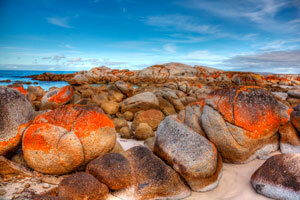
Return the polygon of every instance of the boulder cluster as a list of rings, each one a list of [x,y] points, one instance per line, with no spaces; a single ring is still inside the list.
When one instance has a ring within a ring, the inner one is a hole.
[[[181,199],[189,196],[191,191],[200,192],[210,191],[217,187],[222,176],[223,163],[244,164],[256,159],[269,159],[251,176],[251,184],[257,192],[271,198],[280,199],[300,199],[300,180],[299,176],[300,166],[300,104],[296,106],[287,99],[299,99],[298,90],[279,90],[288,94],[286,99],[279,98],[276,87],[269,87],[266,80],[275,85],[275,77],[266,79],[255,74],[227,72],[201,67],[193,67],[171,63],[161,66],[153,66],[137,72],[116,70],[100,67],[87,72],[68,75],[53,76],[48,73],[37,77],[46,76],[56,80],[68,77],[70,85],[45,91],[41,88],[30,86],[26,91],[22,86],[0,87],[0,160],[5,167],[0,168],[0,175],[15,174],[24,175],[32,172],[65,177],[59,184],[55,192],[36,195],[32,199],[88,199],[93,200],[107,199],[109,195],[124,199],[142,200],[147,199]],[[126,139],[144,141],[145,146],[136,146],[123,150],[119,142]],[[143,80],[137,89],[131,85],[137,80]],[[92,85],[88,83],[98,83],[104,80],[110,85]],[[282,153],[271,157],[271,153],[278,150]],[[221,82],[232,84],[225,87]]]

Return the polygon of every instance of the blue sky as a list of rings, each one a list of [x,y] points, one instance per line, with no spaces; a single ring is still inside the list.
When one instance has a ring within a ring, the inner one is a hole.
[[[85,0],[0,0],[0,69],[55,70],[88,70],[96,66],[104,65],[113,68],[121,68],[138,69],[155,64],[170,62],[180,62],[192,65],[203,65],[228,70],[282,73],[300,73],[300,0],[200,0]]]

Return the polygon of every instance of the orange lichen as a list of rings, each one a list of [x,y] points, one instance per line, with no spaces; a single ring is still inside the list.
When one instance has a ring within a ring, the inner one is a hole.
[[[22,87],[11,87],[16,90],[17,90],[23,94],[25,97],[27,94],[27,90]]]
[[[61,88],[60,88],[57,94],[56,94],[51,97],[50,97],[48,101],[50,102],[63,103],[69,101],[72,97],[74,92],[72,87],[70,86],[65,86]]]
[[[50,129],[51,129],[51,125],[47,123],[41,123],[39,124],[33,124],[28,127],[23,138],[23,148],[25,148],[27,150],[33,150],[42,151],[46,153],[49,153],[51,146],[48,144],[43,135],[39,134],[42,132],[47,131]]]
[[[77,137],[82,138],[89,136],[92,131],[96,131],[100,128],[105,127],[109,127],[114,128],[114,125],[111,119],[110,119],[104,114],[93,111],[86,111],[82,113],[81,114],[78,118],[77,118],[73,128],[72,129],[77,136]]]

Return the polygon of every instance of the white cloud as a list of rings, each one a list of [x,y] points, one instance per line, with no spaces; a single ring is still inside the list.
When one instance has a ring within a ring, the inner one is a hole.
[[[48,23],[58,26],[66,28],[73,28],[69,23],[70,18],[68,17],[50,17],[52,18],[47,18]]]
[[[81,57],[75,57],[70,60],[68,61],[71,62],[79,62],[83,61]]]
[[[205,34],[212,34],[218,32],[218,30],[216,26],[209,25],[205,24],[200,24],[196,18],[190,16],[180,15],[165,15],[161,16],[151,16],[146,19],[145,23],[152,26],[156,26],[160,27],[171,28],[182,31],[186,31],[191,32]]]
[[[61,60],[66,58],[63,53],[62,55],[58,55],[50,56],[42,57],[43,60],[50,60],[58,62]]]
[[[163,46],[163,49],[169,53],[176,53],[177,47],[175,45],[169,44],[167,44]]]

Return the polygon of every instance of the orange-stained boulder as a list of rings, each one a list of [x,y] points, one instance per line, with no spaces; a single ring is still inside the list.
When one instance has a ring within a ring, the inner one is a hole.
[[[74,92],[72,87],[68,85],[69,86],[64,86],[64,87],[52,90],[46,93],[41,100],[41,105],[40,109],[43,110],[50,109],[54,109],[69,102],[72,99]]]
[[[131,126],[132,126],[133,130],[135,130],[141,122],[142,123],[146,123],[155,131],[160,123],[164,118],[164,114],[160,111],[155,109],[149,109],[151,110],[143,111],[142,111],[135,116],[133,122]]]
[[[22,124],[28,123],[29,121],[33,119],[34,115],[34,110],[29,100],[22,94],[17,90],[6,87],[0,87],[0,155],[4,155],[7,152],[15,148],[19,143],[23,134],[18,130],[23,128]]]
[[[27,90],[22,87],[24,86],[21,86],[17,87],[12,87],[12,89],[15,89],[22,93],[25,97],[26,96],[28,92],[27,91]]]
[[[257,87],[245,86],[241,87],[217,90],[211,93],[203,110],[202,121],[202,125],[209,140],[213,142],[221,153],[225,161],[236,163],[244,163],[256,158],[257,157],[263,157],[278,148],[278,137],[276,133],[283,122],[285,122],[289,111],[288,107],[283,107],[272,94],[261,88]]]
[[[37,116],[33,122],[26,130],[23,137],[23,149],[24,157],[29,166],[39,172],[51,174],[63,174],[72,171],[81,165],[85,164],[99,156],[112,150],[115,145],[116,140],[116,136],[113,122],[106,116],[100,108],[91,106],[71,105],[65,105],[67,106],[62,106],[52,111],[46,112]]]

